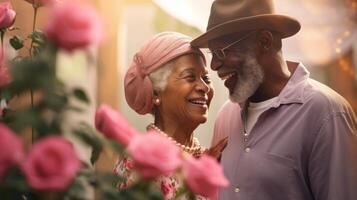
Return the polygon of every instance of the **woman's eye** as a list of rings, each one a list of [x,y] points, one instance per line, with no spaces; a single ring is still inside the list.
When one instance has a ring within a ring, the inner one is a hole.
[[[188,75],[190,76],[186,76],[185,79],[189,81],[190,82],[191,82],[195,81],[196,77],[192,75]]]
[[[210,84],[211,83],[211,79],[210,76],[206,75],[203,77],[203,79],[206,84]]]

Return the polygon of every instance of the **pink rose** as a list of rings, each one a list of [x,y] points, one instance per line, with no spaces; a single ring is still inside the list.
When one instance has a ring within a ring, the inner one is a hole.
[[[211,199],[217,199],[218,189],[222,187],[228,186],[229,182],[224,175],[221,167],[215,159],[207,155],[203,155],[198,159],[191,157],[184,161],[183,166],[183,170],[186,178],[186,182],[189,188],[196,194],[201,195],[207,197]]]
[[[95,117],[95,125],[98,131],[99,131],[105,135],[106,137],[111,139],[125,146],[127,146],[132,139],[138,134],[130,125],[128,121],[118,112],[113,109],[107,105],[102,105],[97,109]]]
[[[45,138],[34,144],[34,145],[30,152],[26,161],[22,167],[24,173],[30,186],[36,190],[51,191],[61,191],[67,188],[71,183],[79,170],[81,169],[82,165],[71,143],[63,138],[58,136],[50,136]]]
[[[15,20],[16,13],[12,8],[12,6],[10,2],[4,2],[0,3],[0,29],[8,28],[12,26]]]
[[[24,0],[32,4],[36,7],[39,7],[48,5],[52,5],[58,2],[58,0]]]
[[[13,167],[20,163],[24,158],[24,150],[21,141],[13,131],[8,128],[5,124],[1,123],[0,124],[0,183],[5,176],[8,170]]]
[[[61,48],[65,49],[70,51],[76,49],[81,49],[86,48],[90,46],[99,44],[103,37],[103,25],[101,20],[98,14],[95,9],[88,4],[82,3],[78,1],[66,1],[64,4],[58,5],[53,8],[52,14],[48,21],[48,24],[45,30],[49,40]]]
[[[148,132],[148,133],[140,135],[134,138],[128,147],[128,151],[132,157],[134,162],[134,167],[138,170],[142,177],[149,179],[150,178],[154,178],[160,175],[168,175],[175,171],[182,163],[181,154],[179,148],[166,138],[164,136],[160,135],[155,132]]]

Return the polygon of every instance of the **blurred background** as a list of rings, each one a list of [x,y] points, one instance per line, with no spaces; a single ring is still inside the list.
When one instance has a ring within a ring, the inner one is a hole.
[[[150,115],[140,116],[127,106],[123,92],[123,77],[129,65],[134,54],[144,42],[157,33],[163,31],[177,31],[195,37],[205,31],[212,0],[88,0],[96,7],[103,17],[107,34],[105,43],[98,49],[92,49],[88,52],[76,52],[70,55],[65,52],[61,52],[61,58],[58,62],[59,68],[59,75],[70,85],[82,86],[89,94],[92,103],[87,112],[80,115],[69,115],[67,123],[74,123],[79,119],[84,119],[93,123],[95,108],[101,104],[108,104],[119,110],[139,130],[144,131],[146,127],[153,119]],[[310,72],[313,78],[329,86],[346,98],[357,113],[357,0],[275,0],[276,10],[278,14],[285,14],[297,18],[302,25],[302,30],[296,35],[283,41],[283,52],[286,59],[303,62]],[[228,94],[221,81],[217,79],[216,74],[211,72],[215,93],[209,113],[209,120],[198,128],[195,135],[205,147],[209,147],[214,123],[214,119],[220,107],[228,99]],[[23,0],[10,0],[17,13],[16,26],[21,28],[24,39],[31,30],[32,6]],[[110,170],[117,156],[108,150],[101,157],[96,167],[99,170]],[[40,8],[38,28],[46,23],[46,8]],[[83,159],[87,159],[90,152],[88,149],[81,149]],[[211,58],[208,57],[208,65]]]

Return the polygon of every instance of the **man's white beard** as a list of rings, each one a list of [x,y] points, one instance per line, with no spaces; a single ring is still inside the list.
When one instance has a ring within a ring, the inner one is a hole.
[[[255,93],[259,86],[263,81],[264,77],[264,73],[256,58],[253,53],[250,51],[243,55],[242,55],[244,58],[244,62],[243,66],[239,69],[237,71],[237,80],[236,85],[232,94],[230,94],[230,100],[234,102],[241,103],[245,101]]]

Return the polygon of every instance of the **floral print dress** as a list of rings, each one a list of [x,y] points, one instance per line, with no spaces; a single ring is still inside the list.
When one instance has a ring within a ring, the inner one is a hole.
[[[160,189],[163,195],[165,200],[175,200],[175,198],[178,192],[182,189],[183,185],[182,180],[180,180],[177,176],[173,175],[169,176],[162,176],[158,177],[155,181],[157,185]],[[136,175],[133,170],[133,162],[131,159],[127,158],[122,158],[124,159],[118,160],[113,170],[114,174],[124,177],[125,181],[119,185],[118,184],[118,189],[124,189],[130,187],[130,185],[137,179]],[[200,196],[196,196],[196,200],[208,200],[207,198]],[[182,198],[179,198],[179,200],[183,200],[187,199],[183,196]]]

